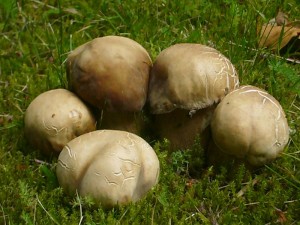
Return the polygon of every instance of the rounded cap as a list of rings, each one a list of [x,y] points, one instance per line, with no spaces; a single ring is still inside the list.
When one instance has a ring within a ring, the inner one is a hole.
[[[218,105],[214,113],[211,124],[212,134],[214,142],[220,149],[226,153],[246,160],[251,166],[260,166],[276,158],[278,155],[284,148],[288,142],[289,136],[289,128],[285,114],[281,106],[277,100],[265,91],[253,86],[248,85],[246,86],[242,86],[228,94]]]
[[[67,76],[70,89],[76,93],[83,99],[99,109],[105,109],[111,111],[128,111],[132,112],[141,110],[145,103],[146,99],[149,77],[149,73],[152,62],[150,57],[146,50],[139,44],[131,39],[119,36],[105,36],[93,40],[77,48],[68,56],[67,63]]]
[[[56,171],[59,182],[63,189],[70,194],[74,194],[77,190],[81,196],[89,196],[93,198],[104,207],[109,208],[118,205],[125,204],[132,201],[134,202],[142,197],[158,182],[159,170],[159,161],[154,151],[148,143],[138,136],[124,131],[110,130],[98,130],[78,137],[67,144],[59,156]]]
[[[29,142],[38,149],[47,154],[56,153],[60,152],[67,143],[74,138],[82,134],[92,131],[96,129],[96,121],[92,113],[84,103],[73,93],[64,89],[55,89],[42,93],[33,100],[28,107],[25,113],[25,135]]]
[[[178,108],[190,110],[196,110],[207,107],[218,102],[229,92],[239,86],[239,82],[237,73],[232,63],[223,55],[218,51],[210,47],[199,44],[191,43],[176,44],[162,51],[158,56],[151,71],[148,95],[148,99],[152,113],[157,114],[166,113]]]

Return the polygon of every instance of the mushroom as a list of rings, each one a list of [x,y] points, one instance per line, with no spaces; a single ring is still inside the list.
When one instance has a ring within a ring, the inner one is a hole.
[[[25,135],[31,145],[48,155],[54,154],[58,154],[67,143],[74,138],[82,134],[92,131],[96,129],[96,121],[92,113],[86,105],[73,93],[65,89],[55,89],[43,93],[38,96],[31,102],[26,111],[24,120],[25,126]]]
[[[124,131],[112,130],[98,130],[83,135],[74,139],[67,144],[59,155],[56,172],[60,186],[69,194],[79,193],[80,196],[88,196],[93,198],[97,204],[107,208],[125,204],[131,202],[135,202],[143,197],[153,186],[157,184],[159,175],[159,162],[156,154],[149,144],[143,139],[135,134]]]
[[[229,92],[239,86],[238,75],[232,63],[223,55],[215,49],[204,45],[192,43],[176,44],[164,50],[160,53],[155,61],[150,74],[150,79],[148,93],[148,102],[151,113],[154,114],[154,130],[158,132],[158,136],[169,139],[171,143],[172,148],[188,148],[193,142],[196,135],[200,135],[209,125],[215,105]]]
[[[69,89],[73,91],[85,101],[101,110],[101,118],[99,122],[99,128],[104,129],[120,129],[130,131],[135,133],[139,133],[139,123],[141,119],[140,113],[146,101],[150,67],[152,66],[152,61],[147,51],[138,43],[128,38],[119,36],[106,36],[94,39],[80,46],[70,53],[67,60],[67,77],[69,85]]]
[[[214,142],[219,149],[227,154],[243,160],[251,166],[258,167],[263,165],[275,159],[284,148],[288,142],[289,138],[289,128],[285,114],[279,102],[272,96],[265,91],[254,86],[246,85],[247,86],[242,86],[228,94],[218,105],[214,113],[211,124],[211,131]]]

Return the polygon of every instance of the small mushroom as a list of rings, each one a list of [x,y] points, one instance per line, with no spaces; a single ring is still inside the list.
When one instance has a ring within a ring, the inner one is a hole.
[[[152,61],[147,51],[137,42],[128,38],[119,36],[104,36],[93,40],[80,46],[70,53],[67,60],[67,76],[70,89],[80,96],[83,100],[87,102],[101,110],[101,118],[99,122],[99,128],[104,129],[120,129],[130,131],[135,133],[139,133],[139,126],[135,126],[141,118],[140,113],[145,103],[147,94],[150,67],[152,66]]]
[[[158,132],[158,136],[169,139],[173,148],[186,148],[192,144],[196,135],[201,134],[209,125],[215,105],[229,92],[239,86],[239,82],[237,73],[232,63],[223,55],[215,49],[204,45],[192,43],[176,44],[164,50],[160,53],[155,61],[150,74],[150,80],[148,92],[148,102],[151,113],[154,114],[154,130]]]
[[[69,142],[64,148],[59,156],[56,171],[59,183],[64,190],[70,194],[74,194],[78,192],[80,196],[87,196],[91,197],[99,204],[106,208],[110,208],[115,206],[137,201],[141,198],[158,182],[159,172],[159,162],[156,154],[149,144],[139,136],[128,132],[115,130],[99,130],[82,135]]]
[[[48,155],[54,154],[58,154],[69,141],[78,136],[96,129],[96,121],[92,113],[86,105],[73,93],[64,89],[55,89],[43,93],[38,96],[31,102],[26,111],[24,120],[25,126],[25,135],[31,145]]]
[[[284,148],[288,142],[289,138],[289,128],[285,114],[279,102],[272,96],[263,90],[253,86],[248,85],[246,86],[242,86],[228,94],[218,105],[214,113],[211,124],[211,128],[213,139],[217,147],[222,151],[227,154],[243,160],[251,166],[258,167],[263,165],[275,159]]]

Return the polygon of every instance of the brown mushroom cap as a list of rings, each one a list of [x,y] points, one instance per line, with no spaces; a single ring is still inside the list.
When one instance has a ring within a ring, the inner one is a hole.
[[[143,197],[158,181],[159,171],[159,161],[154,151],[148,143],[138,136],[129,132],[113,130],[99,130],[82,135],[69,142],[60,153],[56,170],[58,180],[63,189],[70,194],[74,194],[77,190],[81,196],[89,196],[93,198],[104,207],[109,208],[114,206],[136,201]]]
[[[70,88],[84,100],[100,109],[104,109],[110,111],[118,111],[131,112],[140,111],[144,105],[146,101],[150,67],[152,66],[152,61],[147,51],[138,43],[128,38],[119,36],[104,36],[93,40],[77,48],[69,54],[67,61],[67,76]]]
[[[55,89],[42,93],[33,100],[28,107],[25,113],[25,135],[29,142],[38,149],[47,154],[58,153],[63,149],[64,145],[74,138],[82,134],[92,131],[96,129],[96,121],[92,113],[84,103],[73,93],[64,89]]]
[[[239,86],[238,76],[234,67],[230,61],[217,50],[204,45],[192,43],[176,44],[162,51],[158,56],[151,71],[150,78],[148,98],[152,113],[157,114],[166,113],[178,108],[190,110],[198,110],[209,106],[220,101],[227,93]]]
[[[288,142],[289,136],[289,130],[287,120],[284,112],[281,106],[277,100],[265,91],[253,86],[248,85],[246,86],[242,86],[228,94],[217,107],[214,113],[211,125],[213,139],[218,148],[228,154],[243,159],[253,166],[260,166],[265,164],[270,161],[274,160],[284,148]]]
[[[202,136],[202,132],[206,129],[210,122],[215,106],[227,93],[239,86],[239,81],[237,73],[232,63],[218,51],[210,47],[199,44],[191,43],[176,44],[162,51],[156,59],[150,74],[150,80],[148,92],[148,99],[150,110],[154,114],[153,130],[157,132],[159,137],[169,139],[171,143],[172,148],[187,148],[192,144],[197,134]],[[207,137],[203,137],[203,146],[205,144]]]

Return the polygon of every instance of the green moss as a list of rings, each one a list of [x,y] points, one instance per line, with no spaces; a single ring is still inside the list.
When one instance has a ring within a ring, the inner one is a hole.
[[[0,224],[240,224],[275,224],[281,221],[287,224],[297,224],[300,219],[300,163],[300,138],[299,127],[300,121],[299,80],[300,66],[272,56],[262,57],[262,51],[257,49],[256,22],[257,17],[266,22],[274,16],[278,7],[289,13],[291,18],[297,18],[300,8],[296,0],[286,1],[186,1],[151,1],[97,1],[48,1],[1,1],[0,6],[0,172]],[[25,110],[33,99],[40,93],[53,88],[66,87],[65,60],[70,51],[93,38],[105,35],[122,35],[136,40],[146,48],[154,59],[162,49],[179,42],[193,42],[205,44],[215,47],[231,60],[237,68],[242,84],[251,84],[265,89],[280,101],[287,115],[291,131],[291,139],[282,156],[272,164],[251,172],[243,166],[237,167],[207,167],[204,152],[197,144],[189,150],[181,149],[169,155],[168,142],[151,141],[161,162],[161,173],[158,185],[139,202],[108,211],[96,206],[92,199],[75,196],[66,196],[58,185],[55,175],[56,158],[49,159],[42,156],[25,141],[23,134],[23,119]]]

